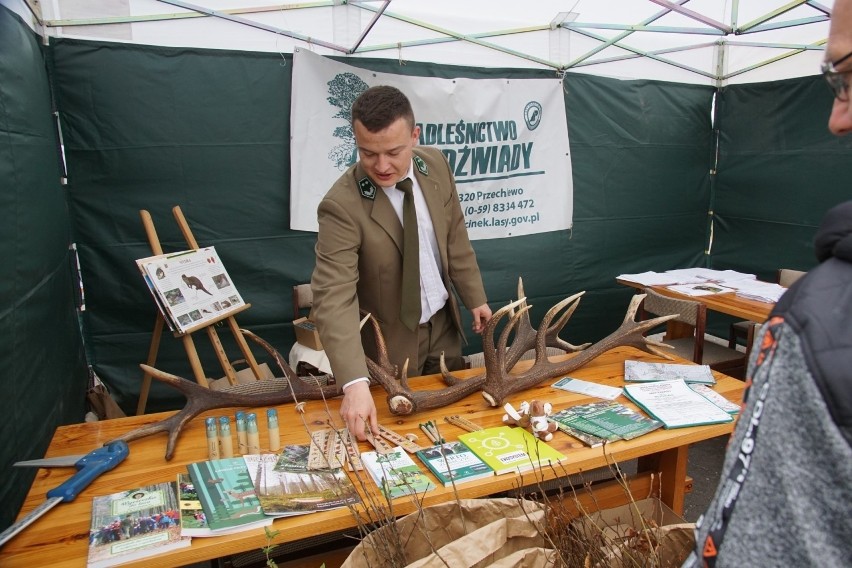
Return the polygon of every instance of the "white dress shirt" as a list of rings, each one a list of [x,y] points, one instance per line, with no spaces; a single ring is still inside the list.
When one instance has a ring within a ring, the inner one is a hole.
[[[442,280],[440,268],[440,255],[434,228],[426,201],[422,191],[410,165],[407,177],[412,180],[414,201],[418,225],[420,272],[421,310],[420,324],[425,323],[446,304],[449,294]],[[403,209],[404,193],[394,186],[381,188],[387,196],[399,219],[403,225]],[[366,377],[362,377],[349,382],[343,387],[344,391],[351,385],[370,380]]]
[[[428,322],[434,314],[444,307],[449,295],[441,277],[439,252],[434,228],[426,201],[413,170],[410,165],[407,175],[413,182],[413,194],[418,225],[420,273],[421,309],[420,324]],[[403,209],[404,193],[394,186],[382,188],[389,199],[401,223],[403,223]]]

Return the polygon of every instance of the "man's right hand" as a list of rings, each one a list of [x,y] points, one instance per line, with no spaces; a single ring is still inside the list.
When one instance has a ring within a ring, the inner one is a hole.
[[[367,381],[362,381],[344,388],[344,397],[340,409],[340,414],[350,433],[355,435],[358,441],[366,441],[365,428],[365,421],[369,423],[370,428],[373,433],[378,433],[377,414],[375,404]]]

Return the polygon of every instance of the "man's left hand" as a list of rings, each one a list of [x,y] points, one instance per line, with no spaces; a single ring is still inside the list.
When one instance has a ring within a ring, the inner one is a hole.
[[[480,334],[483,332],[487,323],[492,318],[492,312],[487,303],[471,310],[473,318],[472,328],[475,333]]]

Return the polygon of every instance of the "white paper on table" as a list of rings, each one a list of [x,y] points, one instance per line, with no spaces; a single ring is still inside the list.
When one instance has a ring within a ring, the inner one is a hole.
[[[676,279],[669,275],[652,271],[642,272],[644,273],[630,274],[622,274],[616,277],[618,279],[636,283],[645,286],[665,285],[675,283]]]
[[[689,296],[703,296],[734,292],[735,290],[706,280],[705,282],[696,284],[682,284],[667,286],[668,289]]]
[[[709,365],[646,362],[633,360],[624,360],[624,382],[649,382],[665,380],[683,380],[688,383],[696,383],[714,385],[716,382]]]
[[[706,279],[721,283],[727,281],[734,282],[742,280],[756,280],[756,275],[747,273],[743,273],[733,270],[725,270],[721,271],[712,269],[712,278],[705,275]]]
[[[749,284],[739,286],[736,292],[738,296],[769,303],[776,303],[787,289],[777,284],[759,281],[756,281]]]
[[[666,271],[667,274],[677,279],[675,283],[689,283],[714,279],[719,273],[719,271],[703,268],[686,268],[682,269],[674,269]]]
[[[740,410],[740,405],[730,401],[707,385],[705,384],[689,384],[689,387],[694,391],[700,394],[730,414],[737,414]]]
[[[613,400],[622,394],[622,389],[596,383],[568,377],[564,377],[552,385],[554,388],[558,388],[566,391],[590,396],[607,400]]]
[[[697,425],[731,422],[732,416],[703,396],[695,392],[682,380],[673,380],[625,385],[624,390],[628,397],[656,418],[664,423],[667,428],[673,428]]]

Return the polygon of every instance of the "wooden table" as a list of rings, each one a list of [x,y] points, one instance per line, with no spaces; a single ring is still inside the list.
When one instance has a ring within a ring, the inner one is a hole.
[[[726,293],[701,296],[691,296],[671,290],[665,286],[651,286],[656,293],[675,298],[701,302],[710,310],[759,323],[766,321],[775,303],[762,302],[741,297],[732,292]],[[617,279],[617,283],[643,291],[647,286],[638,283],[625,280]]]
[[[166,438],[161,434],[130,442],[130,454],[124,463],[99,477],[71,503],[63,503],[47,513],[0,549],[3,567],[83,567],[86,562],[92,497],[173,479],[189,463],[208,459],[203,417],[234,413],[235,409],[222,409],[201,415],[187,425],[177,443],[174,458],[168,463],[164,458]],[[646,496],[652,490],[676,512],[682,513],[687,481],[686,469],[689,444],[731,433],[734,426],[730,423],[670,430],[661,429],[630,441],[620,441],[591,449],[558,432],[550,444],[570,457],[559,477],[639,458],[639,473],[630,480],[634,495]],[[418,424],[431,419],[439,422],[442,436],[453,441],[462,430],[443,421],[443,417],[457,413],[484,427],[500,425],[503,409],[489,407],[479,392],[448,407],[401,418],[389,414],[382,389],[375,389],[380,423],[401,434],[416,433],[425,446]],[[49,457],[85,453],[138,426],[161,420],[172,413],[159,413],[92,423],[75,424],[58,428],[45,456]],[[192,546],[169,553],[168,565],[177,566],[259,549],[267,544],[263,528],[211,538],[192,538]],[[356,525],[350,511],[343,509],[274,520],[273,530],[281,531],[274,542],[280,544],[351,528]],[[626,358],[656,362],[663,360],[630,347],[615,348],[570,375],[614,386],[623,386],[623,363]],[[460,498],[482,497],[536,483],[536,473],[527,473],[522,476],[507,474],[474,481],[457,487]],[[46,492],[68,478],[73,472],[64,468],[40,469],[21,510],[21,517],[44,501]],[[536,398],[552,402],[555,410],[594,400],[550,387],[551,380],[508,399],[517,407],[521,401]],[[291,404],[278,407],[283,444],[305,444],[310,437]],[[339,425],[339,400],[329,400],[327,410],[322,401],[308,401],[304,421],[312,430],[326,427],[330,417]],[[607,482],[596,492],[595,505],[607,507],[622,503],[626,493],[614,482]],[[740,401],[744,383],[716,372],[716,390],[732,401]],[[424,506],[454,499],[453,487],[439,487],[425,495]],[[403,515],[415,510],[410,498],[402,497],[393,501],[394,514]],[[414,380],[415,389],[439,388],[440,377],[430,376]],[[159,562],[157,556],[128,564],[128,566],[148,567]],[[538,472],[545,480],[558,477],[551,471]],[[261,445],[266,444],[265,422],[261,422]],[[363,477],[369,489],[374,490],[369,477]],[[253,409],[260,415],[265,409]],[[362,451],[370,448],[363,442]]]

